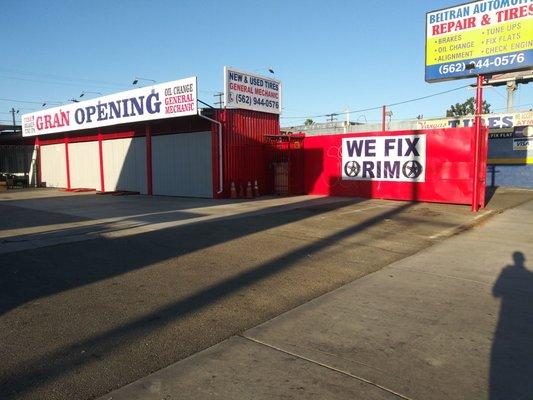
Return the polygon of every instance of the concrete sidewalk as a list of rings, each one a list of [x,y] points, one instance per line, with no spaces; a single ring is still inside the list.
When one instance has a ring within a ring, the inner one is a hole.
[[[246,332],[205,350],[101,398],[117,400],[180,399],[276,399],[280,398],[321,399],[533,399],[533,260],[533,200],[494,217],[487,222],[318,298]]]

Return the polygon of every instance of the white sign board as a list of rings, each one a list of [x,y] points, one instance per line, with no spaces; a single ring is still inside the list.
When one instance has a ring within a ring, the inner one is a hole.
[[[490,129],[501,129],[533,125],[533,111],[522,111],[524,112],[489,114],[481,115],[483,125],[488,127]],[[473,126],[475,117],[472,115],[453,118],[448,118],[428,120],[423,120],[417,121],[417,129],[433,129],[448,128],[469,127]]]
[[[513,139],[513,150],[518,151],[526,151],[530,149],[533,149],[533,138],[521,138],[517,139]]]
[[[281,82],[277,80],[252,73],[242,71],[229,67],[224,67],[224,102],[226,108],[238,108],[276,114],[281,114]]]
[[[25,137],[85,129],[89,129],[113,125],[184,116],[197,114],[197,81],[196,76],[184,79],[178,80],[117,93],[36,112],[22,115],[22,132]]]
[[[425,182],[426,156],[426,138],[425,134],[415,135],[381,136],[342,138],[342,180],[348,180],[419,182]]]

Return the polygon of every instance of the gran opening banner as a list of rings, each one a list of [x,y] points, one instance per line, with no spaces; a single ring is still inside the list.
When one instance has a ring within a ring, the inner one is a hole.
[[[197,77],[191,77],[183,79],[112,94],[81,102],[74,103],[40,111],[22,115],[22,131],[24,137],[57,133],[85,129],[89,129],[125,123],[130,123],[192,115],[197,114]]]
[[[484,0],[426,13],[426,56],[425,81],[432,82],[462,78],[479,75],[525,70],[533,67],[533,0]]]

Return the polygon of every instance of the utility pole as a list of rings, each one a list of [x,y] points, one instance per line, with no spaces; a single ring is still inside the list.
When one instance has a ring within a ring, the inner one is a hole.
[[[220,108],[222,108],[223,103],[223,99],[224,93],[222,92],[216,92],[214,95],[214,97],[218,97],[218,102],[215,102],[215,105],[220,105]]]
[[[347,132],[350,125],[350,119],[349,108],[346,108],[345,110],[346,118],[344,126],[344,133],[348,133]]]
[[[16,123],[15,114],[18,114],[19,112],[19,110],[15,110],[12,106],[12,109],[10,111],[12,115],[13,129],[13,133],[16,133]]]
[[[514,92],[517,90],[518,86],[515,80],[510,80],[512,81],[507,81],[506,85],[507,91],[507,112],[512,112],[514,104],[513,105],[514,96]]]
[[[333,113],[332,114],[328,114],[327,117],[329,117],[328,121],[331,122],[335,121],[336,119],[335,117],[339,114]]]

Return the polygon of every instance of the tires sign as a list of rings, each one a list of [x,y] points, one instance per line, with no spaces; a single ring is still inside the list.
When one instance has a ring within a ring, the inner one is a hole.
[[[256,74],[235,69],[236,68],[224,67],[224,83],[225,87],[224,94],[224,104],[226,108],[238,108],[268,113],[281,114],[281,81]]]
[[[533,65],[533,3],[527,0],[481,0],[430,12],[426,15],[426,69],[425,78],[427,82],[434,82],[471,77],[481,74],[491,74],[530,69]]]

